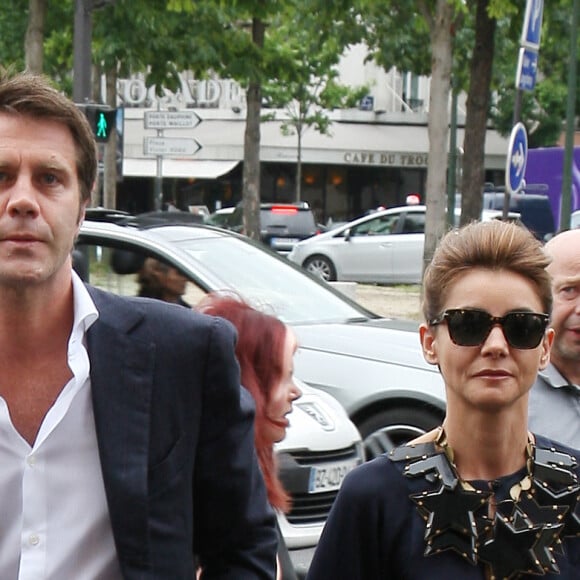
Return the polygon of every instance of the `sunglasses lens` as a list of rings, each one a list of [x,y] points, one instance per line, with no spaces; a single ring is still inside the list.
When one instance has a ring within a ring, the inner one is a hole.
[[[490,330],[491,324],[490,315],[483,311],[473,310],[456,310],[448,312],[447,319],[448,330],[451,340],[458,345],[463,346],[477,346],[483,343]]]
[[[536,348],[540,343],[544,334],[546,326],[546,321],[541,317],[533,313],[510,313],[505,317],[505,321],[503,325],[504,333],[507,341],[512,347],[522,349],[529,349]]]
[[[534,349],[540,344],[547,325],[547,319],[535,313],[527,312],[516,312],[507,314],[503,319],[494,318],[485,311],[465,309],[467,310],[450,310],[446,312],[446,318],[449,334],[452,341],[459,346],[479,346],[483,344],[489,334],[493,324],[500,322],[505,338],[511,347],[521,349]]]

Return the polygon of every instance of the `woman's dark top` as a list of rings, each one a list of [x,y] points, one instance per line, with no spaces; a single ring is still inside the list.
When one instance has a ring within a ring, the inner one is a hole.
[[[451,548],[426,556],[426,522],[420,514],[416,503],[408,496],[438,489],[439,483],[427,480],[424,476],[409,477],[403,474],[408,461],[393,461],[386,454],[357,468],[347,476],[335,501],[309,571],[308,580],[485,580],[485,566],[482,562],[472,563]],[[566,536],[563,540],[563,554],[553,551],[560,574],[549,572],[542,576],[525,574],[513,576],[524,579],[550,578],[562,580],[580,580],[580,536]],[[519,472],[491,482],[481,481],[470,482],[474,488],[489,491],[492,484],[496,501],[509,498],[509,490],[527,473],[525,468]],[[580,452],[538,436],[536,440],[536,448],[555,448],[568,454],[576,459],[576,465],[569,469],[580,478]],[[580,503],[574,498],[571,503],[575,511],[567,517],[568,531],[580,534]],[[506,534],[506,540],[499,543],[499,548],[507,551],[512,541],[510,534]]]

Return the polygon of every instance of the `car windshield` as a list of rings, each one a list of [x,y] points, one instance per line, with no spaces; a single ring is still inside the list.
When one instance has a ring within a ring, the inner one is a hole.
[[[237,238],[221,237],[173,240],[177,245],[188,253],[194,261],[201,263],[217,280],[213,283],[219,286],[213,290],[234,290],[248,299],[256,306],[271,311],[285,322],[291,324],[300,324],[368,319],[368,312],[352,304],[291,265],[250,244],[241,241]]]

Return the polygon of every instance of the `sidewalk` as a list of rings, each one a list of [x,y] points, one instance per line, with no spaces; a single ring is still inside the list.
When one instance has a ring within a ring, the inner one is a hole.
[[[422,317],[420,311],[420,285],[403,285],[387,286],[364,284],[356,284],[355,297],[357,302],[379,315],[387,317],[404,318],[421,321]]]

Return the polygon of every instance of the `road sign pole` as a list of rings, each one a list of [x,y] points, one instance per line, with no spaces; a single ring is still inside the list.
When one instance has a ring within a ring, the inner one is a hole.
[[[163,193],[162,190],[162,156],[158,155],[156,158],[156,175],[154,187],[154,206],[157,211],[161,210],[162,206]]]
[[[540,42],[544,0],[527,0],[526,5],[519,52],[515,86],[516,90],[514,103],[513,122],[513,128],[510,138],[506,163],[505,182],[505,194],[503,212],[503,218],[507,219],[509,208],[510,195],[520,190],[523,185],[528,148],[526,127],[521,123],[523,93],[534,89],[536,80],[538,57]]]
[[[156,210],[161,210],[163,205],[162,181],[163,177],[163,156],[174,156],[179,157],[195,155],[203,146],[194,138],[181,138],[171,137],[165,138],[163,130],[188,129],[192,130],[200,124],[202,120],[197,113],[191,110],[169,111],[162,111],[158,99],[156,111],[145,111],[144,124],[145,129],[155,129],[157,137],[144,137],[143,151],[146,156],[156,156],[156,174],[154,188],[154,206]]]
[[[570,228],[571,213],[572,183],[572,167],[574,143],[574,126],[576,94],[578,90],[576,81],[577,75],[576,71],[577,63],[577,41],[578,27],[580,19],[580,0],[574,0],[570,34],[570,50],[568,74],[568,88],[566,122],[564,153],[564,160],[562,184],[562,200],[560,214],[560,230],[566,230]]]
[[[162,155],[158,154],[156,157],[156,175],[154,191],[154,206],[155,210],[160,211],[162,208],[163,191],[162,190]],[[163,137],[163,131],[160,127],[157,130],[157,137]],[[160,102],[161,101],[157,100],[157,110],[159,114],[160,108]]]

